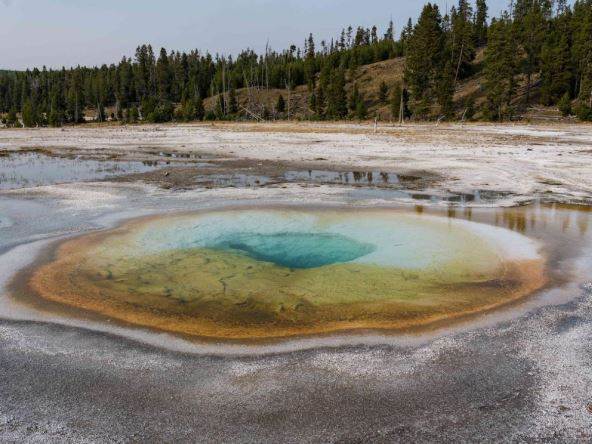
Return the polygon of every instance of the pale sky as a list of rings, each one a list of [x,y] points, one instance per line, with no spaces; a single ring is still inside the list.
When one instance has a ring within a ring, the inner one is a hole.
[[[425,0],[155,0],[0,0],[0,69],[21,69],[45,65],[49,67],[108,64],[119,61],[123,55],[132,57],[138,44],[149,43],[157,50],[163,46],[170,50],[189,50],[195,48],[213,53],[236,54],[247,46],[261,52],[268,39],[273,49],[285,49],[292,43],[302,47],[305,36],[312,32],[317,42],[337,36],[342,28],[348,25],[369,27],[376,24],[382,33],[392,15],[397,34],[410,16],[416,19]],[[496,15],[507,6],[508,0],[489,0],[490,15]],[[436,1],[444,9],[455,1]]]

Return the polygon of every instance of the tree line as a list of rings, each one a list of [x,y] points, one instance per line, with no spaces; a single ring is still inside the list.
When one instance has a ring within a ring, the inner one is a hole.
[[[468,1],[460,0],[450,13],[442,16],[437,6],[429,3],[425,6],[409,40],[409,48],[407,54],[405,79],[409,89],[411,113],[422,118],[436,115],[446,118],[454,117],[456,109],[452,99],[459,82],[481,70],[484,79],[482,87],[485,98],[480,110],[482,118],[488,120],[512,119],[519,110],[535,104],[558,106],[565,117],[575,111],[582,120],[592,120],[592,0],[577,0],[571,8],[565,0],[515,0],[512,9],[487,22],[487,6],[484,0],[476,0],[476,12]],[[470,96],[465,103],[455,104],[466,117],[476,112],[474,98]],[[476,64],[475,59],[478,48],[484,48],[482,60]]]
[[[278,53],[267,48],[262,55],[248,49],[234,57],[191,51],[186,53],[161,49],[156,54],[150,45],[139,45],[133,58],[125,57],[117,64],[56,70],[42,68],[16,72],[0,71],[0,113],[8,126],[54,126],[85,121],[85,112],[92,108],[96,121],[116,120],[127,122],[145,121],[154,122],[250,118],[269,118],[271,110],[261,103],[239,103],[237,91],[281,89],[288,92],[299,86],[307,85],[308,97],[306,118],[317,119],[367,118],[366,101],[357,85],[345,88],[360,66],[398,57],[406,57],[403,81],[392,85],[380,84],[379,101],[390,104],[392,117],[399,119],[469,119],[475,116],[490,120],[512,119],[523,109],[533,104],[558,106],[564,115],[575,113],[583,120],[592,120],[592,0],[576,0],[572,6],[564,0],[515,0],[510,10],[490,20],[486,0],[459,0],[458,4],[443,13],[436,4],[426,3],[416,23],[410,20],[396,37],[392,20],[383,33],[376,28],[349,27],[329,41],[315,42],[311,33],[300,48],[294,45]],[[483,75],[480,90],[460,101],[454,98],[461,83],[475,74]],[[291,100],[280,95],[274,108],[275,115],[284,116]],[[204,100],[216,96],[215,104],[206,110]]]

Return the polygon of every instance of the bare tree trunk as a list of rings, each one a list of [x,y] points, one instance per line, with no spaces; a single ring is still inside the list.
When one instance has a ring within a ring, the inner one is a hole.
[[[241,106],[239,107],[241,108],[250,115],[259,121],[263,121],[264,119],[260,116],[253,112]]]
[[[399,124],[402,125],[404,121],[404,91],[405,91],[404,87],[402,88],[401,89],[401,96],[399,112]]]
[[[225,86],[226,88],[225,79],[225,62],[223,59],[222,66],[222,112],[225,117],[226,115],[226,91]]]
[[[266,86],[266,90],[269,91],[269,79],[268,60],[269,46],[269,42],[268,40],[266,44],[265,55],[265,64]]]
[[[528,72],[527,77],[527,82],[526,101],[526,105],[528,106],[530,103],[530,99],[531,81],[531,74],[532,73]]]

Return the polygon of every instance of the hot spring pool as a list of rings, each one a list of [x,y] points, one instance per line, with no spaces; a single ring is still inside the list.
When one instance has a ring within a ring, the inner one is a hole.
[[[136,220],[112,230],[67,241],[59,247],[55,259],[39,268],[31,275],[30,286],[43,298],[134,324],[191,336],[221,339],[245,339],[272,338],[358,329],[403,329],[422,326],[499,306],[529,294],[544,285],[544,262],[536,242],[516,232],[464,220],[393,210],[372,210],[234,209]]]

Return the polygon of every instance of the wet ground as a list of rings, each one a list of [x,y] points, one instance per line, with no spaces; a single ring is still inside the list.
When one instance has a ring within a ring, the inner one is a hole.
[[[93,173],[70,182],[64,174],[42,182],[63,184],[36,188],[17,178],[18,187],[0,192],[0,437],[1,441],[98,442],[156,441],[245,442],[572,441],[589,442],[592,438],[592,247],[590,206],[535,203],[523,207],[499,208],[506,196],[505,191],[457,195],[438,188],[438,176],[370,170],[354,172],[352,168],[279,162],[259,162],[201,154],[190,159],[159,151],[104,160],[111,162],[171,161],[138,171],[121,166],[112,179]],[[100,319],[30,304],[8,291],[15,272],[33,264],[54,241],[116,225],[132,217],[231,206],[265,205],[392,207],[503,227],[544,242],[553,284],[516,305],[426,333],[391,336],[373,333],[307,338],[259,347],[210,343],[201,344]]]

